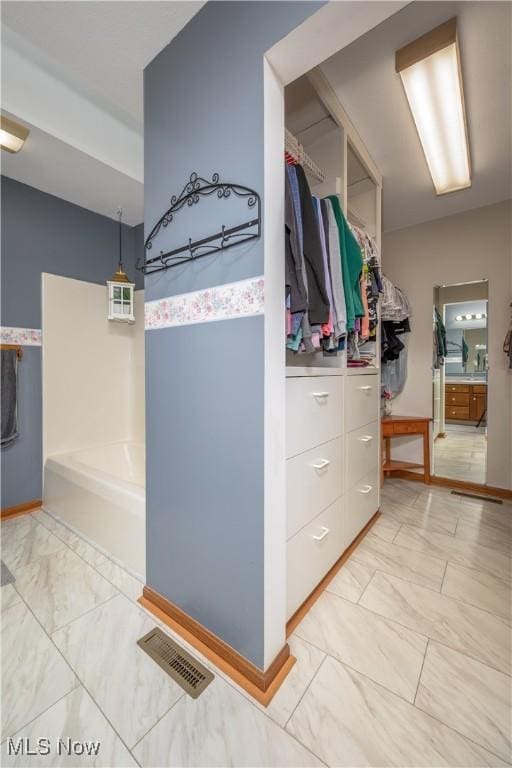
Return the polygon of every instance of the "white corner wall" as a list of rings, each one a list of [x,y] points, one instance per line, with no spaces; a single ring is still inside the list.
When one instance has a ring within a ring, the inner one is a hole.
[[[144,441],[144,308],[143,291],[136,292],[135,309],[137,322],[133,325],[107,321],[107,287],[100,285],[49,274],[42,274],[43,389],[43,462],[50,455],[63,453],[85,447],[126,440]]]
[[[391,281],[404,290],[412,305],[412,332],[409,336],[408,378],[403,393],[393,401],[393,413],[400,415],[432,416],[432,311],[434,286],[455,284],[488,279],[488,341],[489,349],[487,485],[507,489],[512,489],[512,373],[507,366],[507,360],[502,348],[509,321],[512,295],[512,202],[510,200],[383,234],[383,270]],[[401,444],[395,439],[393,449],[395,457],[413,461],[421,461],[421,446],[417,438],[405,438]]]

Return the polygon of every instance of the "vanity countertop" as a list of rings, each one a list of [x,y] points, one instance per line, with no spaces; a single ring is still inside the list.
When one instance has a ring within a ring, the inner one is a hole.
[[[464,378],[460,378],[449,378],[445,379],[445,384],[451,384],[478,385],[482,385],[487,386],[487,380]]]

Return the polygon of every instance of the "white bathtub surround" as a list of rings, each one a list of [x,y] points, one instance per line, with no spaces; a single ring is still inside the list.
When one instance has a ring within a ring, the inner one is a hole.
[[[44,508],[87,538],[109,556],[121,562],[144,582],[145,578],[145,493],[144,472],[145,462],[143,445],[125,442],[77,451],[47,458],[44,471]]]
[[[165,328],[251,316],[263,313],[264,303],[264,278],[261,276],[216,286],[201,290],[146,302],[145,307],[145,326],[146,330]]]
[[[0,329],[0,340],[2,344],[17,344],[25,346],[41,346],[42,340],[41,330],[17,327],[6,327],[2,326]]]
[[[326,604],[340,604],[342,609],[312,611],[289,641],[297,662],[266,711],[184,642],[185,647],[216,674],[216,679],[197,701],[177,691],[167,675],[135,646],[134,638],[159,622],[140,607],[120,593],[130,591],[131,577],[107,558],[91,568],[67,544],[69,529],[43,510],[2,523],[2,556],[10,560],[24,538],[33,541],[38,527],[58,541],[59,548],[47,555],[32,547],[30,563],[18,569],[17,582],[1,587],[5,734],[28,737],[68,734],[72,739],[101,740],[103,752],[94,764],[102,768],[139,764],[143,766],[253,765],[272,766],[329,764],[347,768],[357,766],[456,766],[478,768],[501,765],[508,747],[509,676],[494,663],[505,656],[510,620],[505,611],[510,602],[510,580],[490,574],[487,565],[503,555],[498,546],[481,547],[477,538],[470,544],[458,536],[460,523],[471,520],[475,529],[493,526],[503,539],[512,540],[510,503],[497,507],[415,485],[425,498],[416,531],[427,535],[419,552],[411,535],[411,547],[367,536],[371,549],[357,548],[338,575],[350,567],[348,578],[331,582]],[[440,509],[427,503],[435,497],[441,504],[445,499],[459,523],[454,533],[432,536],[429,517],[437,520]],[[35,572],[45,572],[45,598],[23,591],[30,607],[17,590]],[[91,608],[94,592],[93,569],[115,595]],[[457,564],[462,553],[457,544],[482,550],[471,568]],[[411,683],[419,672],[414,656],[426,645],[416,698],[411,702]],[[73,619],[49,636],[48,631],[71,605],[69,597],[74,596]],[[2,764],[24,767],[27,761],[8,758],[3,745]],[[392,485],[405,494],[408,484],[394,479]],[[46,631],[30,609],[37,604]],[[58,564],[65,561],[75,565],[67,573]],[[351,640],[356,612],[359,635]],[[391,595],[383,587],[384,580],[395,585]],[[444,581],[437,576],[439,569],[447,569]],[[361,651],[356,647],[358,637],[365,639]],[[397,536],[411,528],[403,522]],[[83,569],[89,577],[76,579]],[[400,665],[397,648],[405,657]],[[500,599],[492,593],[498,586]]]
[[[141,291],[136,292],[136,321],[134,325],[109,322],[106,317],[107,290],[105,286],[43,273],[42,283],[43,353],[43,460],[56,454],[122,441],[144,442],[144,422],[139,416],[144,414],[144,383],[138,380],[144,373],[144,357],[142,299]]]
[[[43,437],[44,476],[43,505],[45,510],[79,533],[110,557],[115,558],[145,581],[145,469],[144,300],[143,291],[135,291],[135,324],[112,323],[107,320],[107,286],[43,274]],[[71,534],[61,532],[61,538],[85,560],[98,566],[105,559]]]

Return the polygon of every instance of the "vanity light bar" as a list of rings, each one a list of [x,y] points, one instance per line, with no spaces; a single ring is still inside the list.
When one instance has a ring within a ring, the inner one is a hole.
[[[477,314],[473,314],[457,315],[455,318],[456,321],[468,321],[485,319],[486,317],[486,313],[475,313]]]

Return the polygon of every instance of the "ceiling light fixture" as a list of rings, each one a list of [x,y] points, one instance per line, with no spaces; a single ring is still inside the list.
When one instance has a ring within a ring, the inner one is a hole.
[[[436,192],[440,195],[471,187],[471,169],[460,59],[455,17],[397,51],[395,55],[395,69],[400,75]]]
[[[24,144],[30,132],[27,128],[16,122],[2,115],[0,117],[0,144],[1,148],[11,153],[16,153],[20,151]]]

